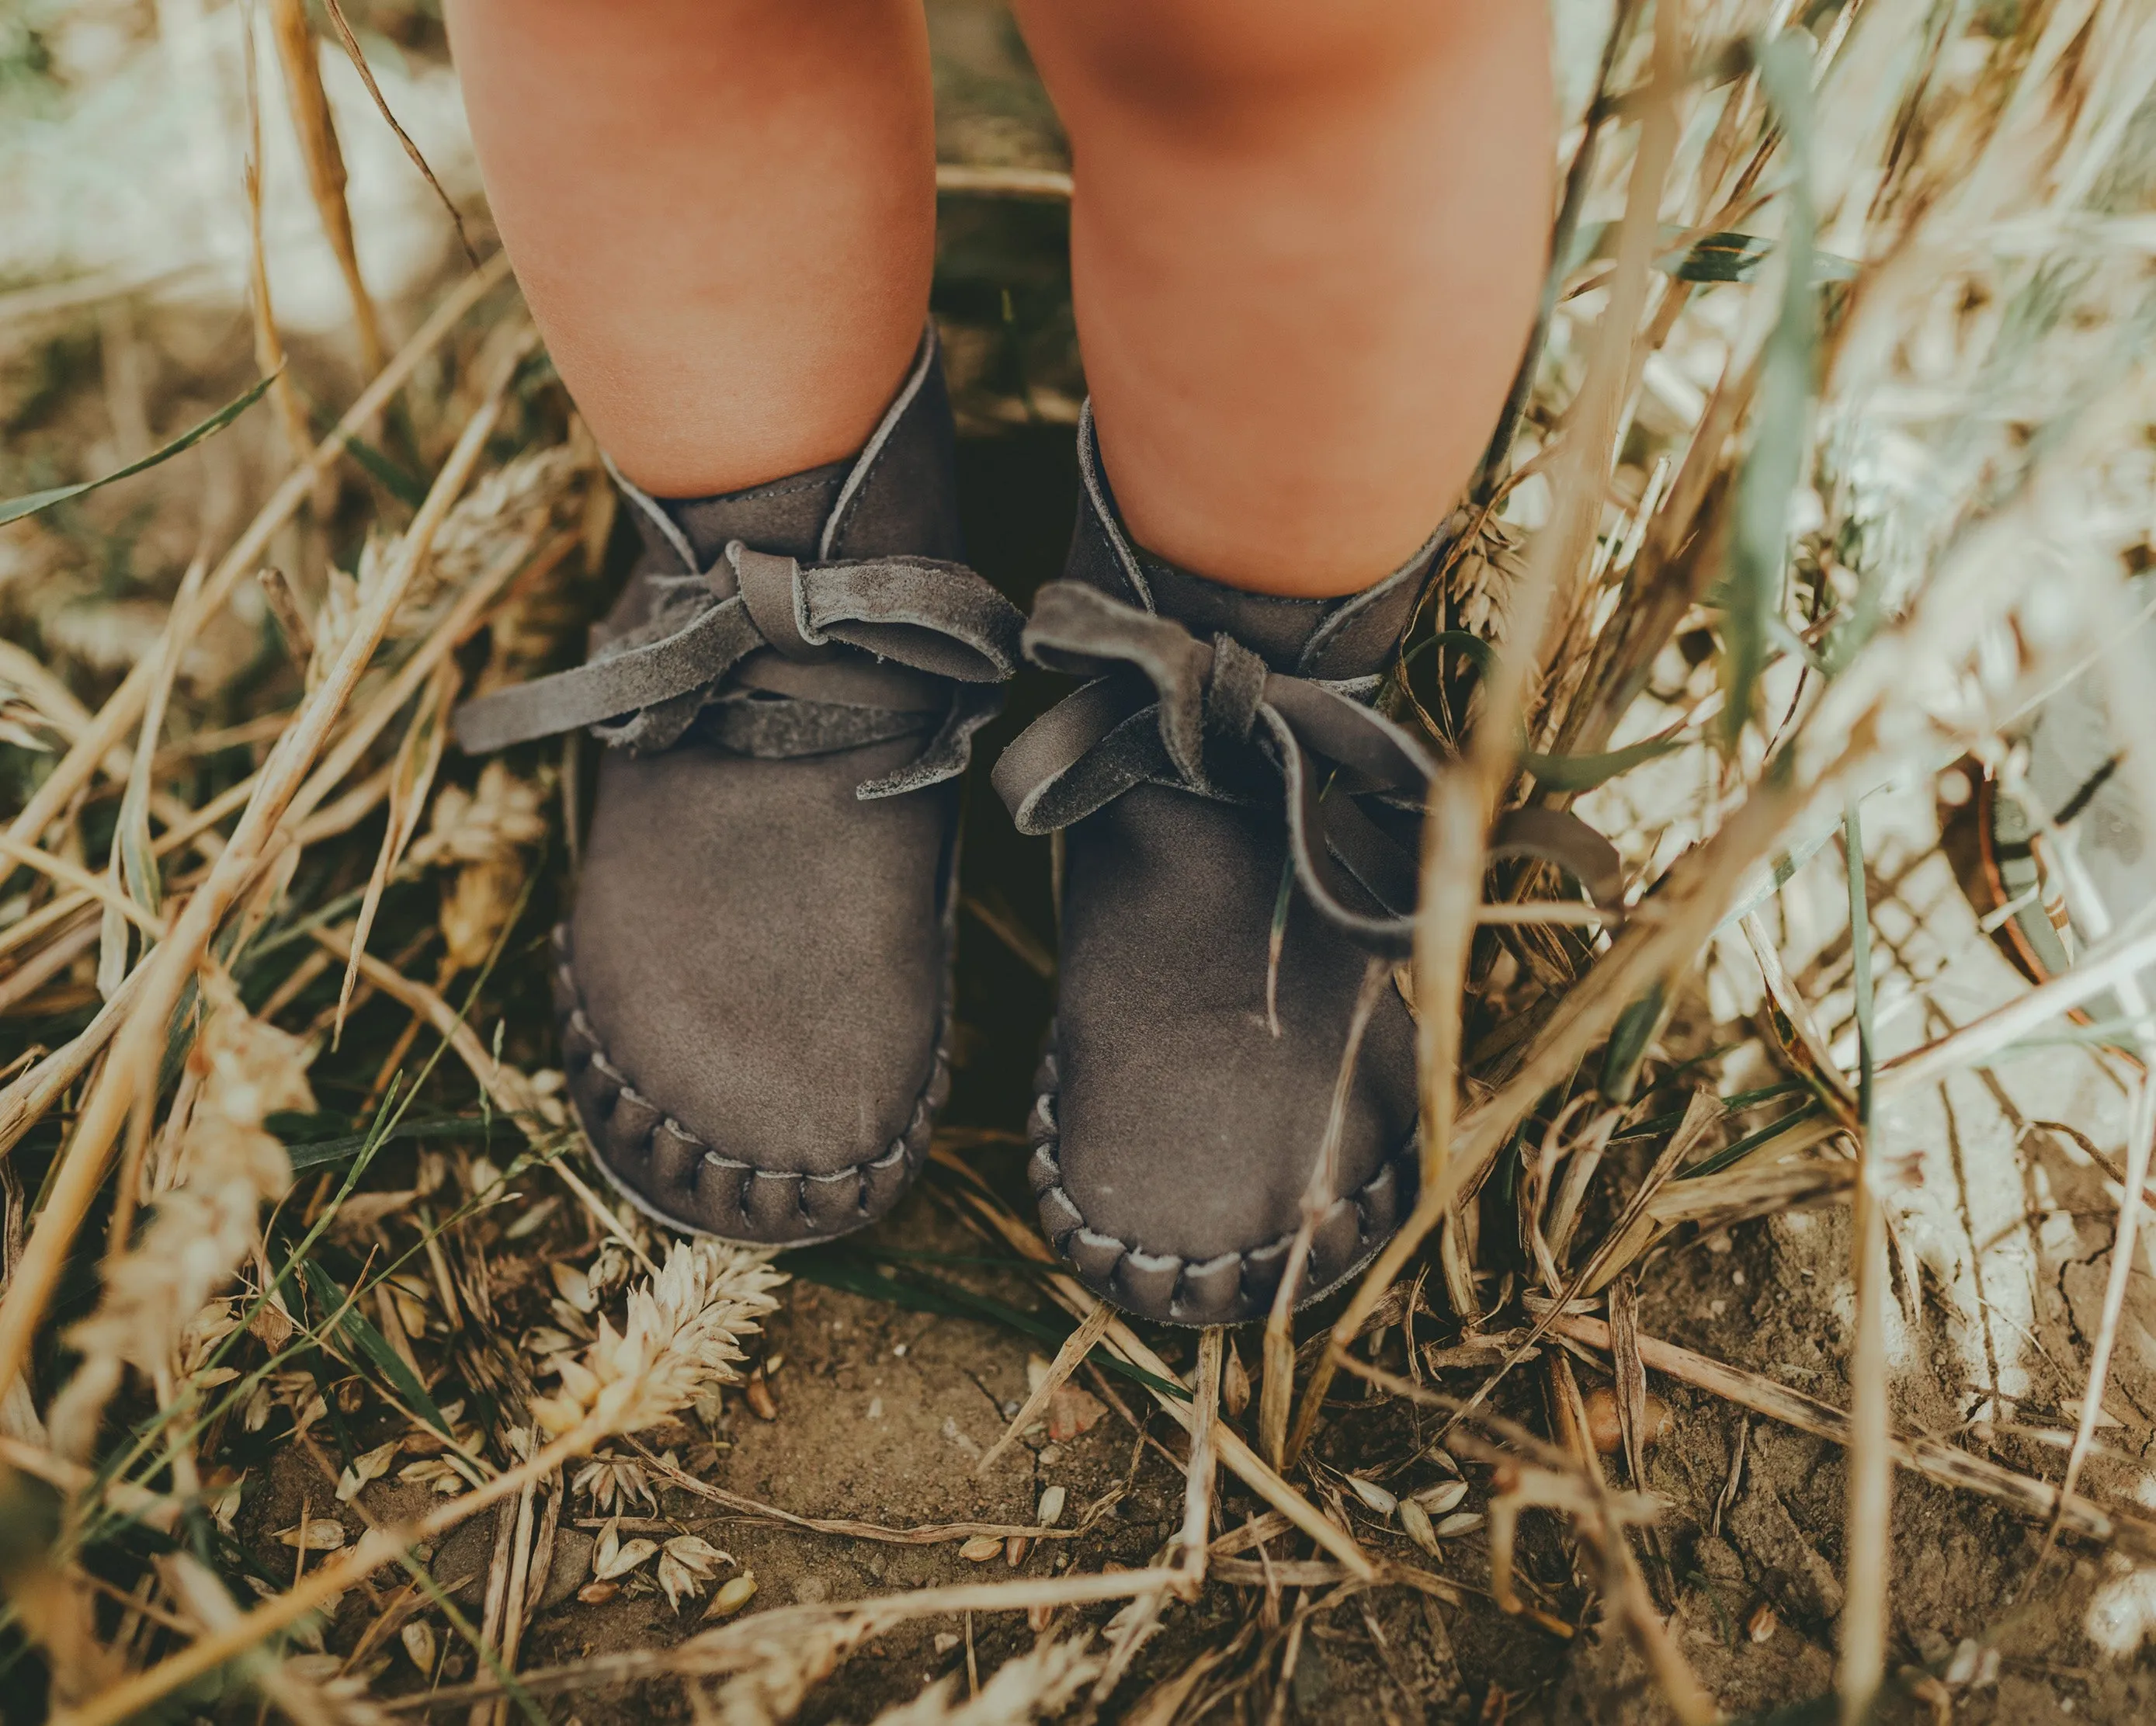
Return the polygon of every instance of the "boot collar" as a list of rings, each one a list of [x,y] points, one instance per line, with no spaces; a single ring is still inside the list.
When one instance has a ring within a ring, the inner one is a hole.
[[[1078,444],[1083,491],[1065,575],[1183,624],[1200,639],[1224,632],[1260,655],[1274,670],[1333,680],[1373,676],[1389,664],[1432,567],[1449,541],[1442,526],[1401,566],[1361,593],[1336,598],[1298,598],[1250,593],[1189,572],[1136,546],[1123,524],[1101,460],[1090,399],[1081,414]]]
[[[656,499],[626,479],[610,460],[607,463],[651,557],[686,573],[711,568],[730,541],[740,540],[753,549],[808,562],[907,554],[954,561],[962,557],[962,544],[950,475],[955,442],[933,324],[926,329],[911,371],[871,436],[857,455],[740,491],[695,499]]]

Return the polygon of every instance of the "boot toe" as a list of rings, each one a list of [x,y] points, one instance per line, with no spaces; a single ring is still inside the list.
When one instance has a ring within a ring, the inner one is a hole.
[[[1362,952],[1306,911],[1292,911],[1283,931],[1269,1011],[1267,930],[1285,861],[1282,840],[1251,812],[1144,785],[1071,830],[1060,1007],[1033,1117],[1031,1178],[1045,1232],[1087,1285],[1122,1307],[1150,1318],[1194,1326],[1242,1323],[1270,1311],[1314,1186],[1323,1199],[1294,1299],[1304,1304],[1353,1273],[1395,1230],[1416,1180],[1414,1028],[1397,992],[1387,985],[1370,1009],[1327,1169],[1315,1182],[1367,963]]]
[[[1304,1197],[1325,1132],[1329,1095],[1312,1111],[1292,1062],[1278,1061],[1269,1085],[1221,1038],[1207,1060],[1227,1080],[1193,1092],[1187,1067],[1174,1083],[1148,1082],[1126,1061],[1095,1065],[1065,1049],[1034,1112],[1034,1149],[1028,1169],[1045,1233],[1086,1285],[1124,1309],[1159,1322],[1198,1326],[1242,1323],[1269,1313],[1304,1222]],[[1335,1154],[1333,1195],[1317,1215],[1294,1299],[1298,1307],[1322,1297],[1367,1262],[1399,1226],[1417,1188],[1417,1164],[1412,1126],[1399,1118],[1414,1096],[1377,1076],[1353,1087]]]
[[[948,814],[939,790],[881,803],[862,803],[852,787],[874,763],[865,751],[823,762],[768,763],[689,751],[607,763],[573,922],[557,933],[556,993],[568,1087],[603,1169],[643,1208],[670,1223],[737,1241],[782,1246],[822,1240],[869,1225],[896,1204],[925,1156],[933,1115],[947,1094],[947,896],[937,858]],[[918,869],[876,871],[871,859],[923,858]]]

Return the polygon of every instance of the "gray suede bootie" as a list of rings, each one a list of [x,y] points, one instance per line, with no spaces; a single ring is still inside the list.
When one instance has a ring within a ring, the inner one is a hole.
[[[1261,1318],[1273,1303],[1310,1192],[1320,1207],[1297,1304],[1332,1287],[1379,1250],[1415,1197],[1417,1093],[1413,1023],[1398,993],[1371,963],[1407,953],[1417,884],[1416,835],[1433,762],[1418,740],[1368,706],[1409,619],[1439,541],[1366,593],[1313,602],[1248,593],[1178,570],[1131,545],[1107,492],[1089,414],[1079,430],[1085,491],[1065,579],[1043,588],[1024,639],[1030,659],[1093,680],[1028,729],[998,762],[994,783],[1024,831],[1065,831],[1059,1006],[1033,1122],[1031,1175],[1046,1234],[1088,1287],[1133,1313],[1172,1323],[1209,1326]],[[1373,981],[1367,1020],[1334,1133],[1327,1124],[1366,977]]]
[[[884,421],[859,456],[722,497],[661,503],[624,483],[647,551],[582,668],[476,701],[456,716],[461,746],[479,752],[588,725],[607,742],[573,913],[556,935],[556,994],[569,1089],[603,1166],[638,1205],[672,1225],[757,1244],[806,1244],[865,1225],[893,1206],[926,1155],[932,1117],[947,1095],[959,785],[974,731],[995,712],[1018,659],[1020,614],[959,558],[951,414],[932,333]]]

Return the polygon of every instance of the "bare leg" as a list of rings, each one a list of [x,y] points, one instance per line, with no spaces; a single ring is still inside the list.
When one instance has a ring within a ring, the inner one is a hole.
[[[737,489],[848,455],[866,440],[915,352],[926,311],[934,243],[933,121],[926,33],[918,0],[449,0],[452,40],[493,210],[557,364],[599,441],[632,480],[659,496],[700,496]]]
[[[1134,537],[1156,553],[1223,582],[1266,592],[1333,595],[1369,585],[1406,558],[1456,500],[1488,438],[1532,321],[1550,218],[1553,120],[1545,8],[1525,0],[1015,0],[1027,38],[1073,141],[1076,183],[1072,241],[1077,320],[1109,477]]]

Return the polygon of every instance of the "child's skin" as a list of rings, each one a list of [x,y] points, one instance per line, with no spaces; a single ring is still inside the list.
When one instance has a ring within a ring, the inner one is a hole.
[[[1537,0],[1016,0],[1015,10],[1073,145],[1073,296],[1105,464],[1132,537],[1153,552],[1239,588],[1313,597],[1355,592],[1401,563],[1450,508],[1480,457],[1532,320],[1551,211],[1552,108],[1545,8]],[[918,0],[449,0],[450,32],[494,212],[557,365],[598,439],[630,479],[662,497],[736,491],[852,454],[877,423],[912,357],[926,311],[934,244],[933,129],[926,32]]]

